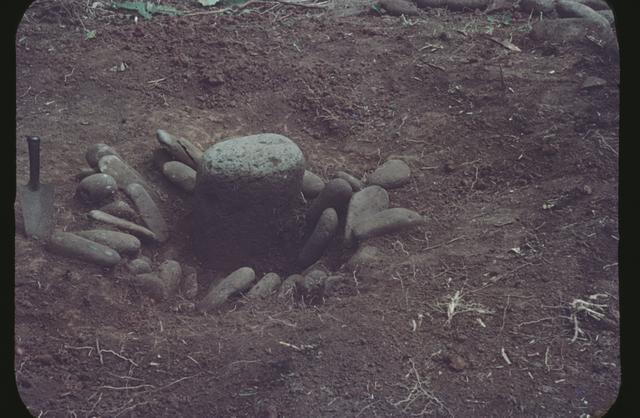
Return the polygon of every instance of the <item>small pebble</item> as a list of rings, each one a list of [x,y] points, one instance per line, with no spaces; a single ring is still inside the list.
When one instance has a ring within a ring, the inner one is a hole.
[[[95,170],[99,170],[99,162],[101,158],[107,155],[113,155],[119,157],[119,155],[114,148],[106,144],[99,143],[91,146],[88,148],[85,154],[85,158],[90,167]]]
[[[174,260],[166,260],[159,266],[158,271],[159,278],[163,281],[169,295],[175,294],[179,287],[182,275],[182,269],[180,263]]]
[[[381,256],[379,249],[373,246],[368,245],[360,247],[356,252],[345,264],[346,267],[351,270],[355,270],[361,266],[368,266],[373,264],[378,261],[380,254]]]
[[[143,258],[137,258],[130,261],[127,265],[128,270],[132,273],[135,274],[149,273],[153,270],[149,261]]]
[[[293,274],[286,278],[282,284],[278,296],[279,299],[288,298],[293,296],[295,292],[298,285],[304,280],[304,276],[300,274]]]
[[[162,129],[158,129],[156,133],[158,142],[164,147],[179,161],[189,166],[194,169],[198,169],[203,156],[203,152],[191,142],[183,138],[177,137],[170,134]]]
[[[113,202],[101,207],[100,210],[107,213],[117,217],[123,218],[130,221],[135,221],[138,215],[135,210],[127,203],[121,200],[117,200]]]
[[[109,175],[101,173],[93,174],[86,177],[79,183],[77,190],[78,196],[84,200],[90,202],[98,203],[110,199],[112,199],[117,189],[117,185],[115,179]]]
[[[374,185],[378,185],[387,189],[400,187],[409,182],[411,174],[409,166],[402,160],[393,159],[387,161],[375,170],[368,178],[368,184]]]
[[[323,211],[314,230],[303,247],[298,258],[298,266],[303,269],[315,263],[323,254],[326,248],[336,232],[338,225],[338,217],[334,208],[328,208]]]
[[[243,267],[233,272],[218,284],[210,288],[206,295],[195,307],[201,312],[206,312],[219,307],[226,302],[229,298],[250,288],[255,279],[255,273],[253,269],[249,267]]]
[[[158,241],[163,242],[167,240],[169,236],[169,229],[167,224],[158,207],[143,185],[132,183],[127,186],[125,191],[134,203],[145,225],[155,234]]]
[[[314,303],[320,301],[324,295],[325,283],[327,278],[327,274],[321,270],[315,269],[306,274],[301,282],[299,282],[296,288],[296,296],[301,299],[306,303]]]
[[[410,2],[406,0],[380,0],[379,5],[386,10],[387,13],[392,16],[399,16],[403,15],[408,16],[414,16],[418,15],[418,10],[415,4]]]
[[[80,236],[112,248],[121,254],[137,254],[141,247],[140,240],[134,236],[126,233],[101,229],[95,229],[93,230],[79,231],[74,233]]]
[[[352,188],[353,191],[356,192],[361,190],[364,188],[364,184],[362,181],[346,172],[342,171],[338,171],[337,173],[336,171],[336,177],[344,180],[348,182]]]
[[[303,176],[302,189],[303,195],[307,198],[314,198],[319,195],[324,188],[325,187],[325,183],[323,179],[315,174],[309,171],[305,171]]]
[[[48,245],[48,249],[53,252],[61,255],[82,260],[102,266],[109,267],[114,266],[120,262],[121,257],[114,249],[69,232],[56,231],[51,236]]]
[[[162,169],[163,173],[168,180],[186,192],[193,192],[196,181],[196,171],[187,165],[178,161],[171,161],[166,163],[165,163]]]
[[[130,184],[137,183],[143,186],[148,190],[152,190],[151,189],[140,173],[118,157],[113,155],[105,155],[99,161],[99,168],[102,173],[108,174],[115,179],[120,189],[125,190]]]
[[[81,171],[77,174],[76,174],[74,178],[78,181],[80,181],[87,177],[91,175],[96,174],[96,169],[86,167],[81,169]]]
[[[89,212],[89,217],[95,220],[109,224],[128,231],[139,238],[153,240],[157,240],[155,233],[144,227],[129,221],[109,214],[100,210],[93,210]]]
[[[313,202],[307,211],[306,216],[307,227],[310,229],[314,228],[325,209],[332,208],[339,211],[345,207],[349,200],[352,194],[352,189],[348,182],[342,179],[334,179],[329,181],[324,188]]]
[[[581,87],[581,89],[591,89],[604,86],[608,83],[603,79],[598,77],[592,76],[590,76],[586,78]]]
[[[324,285],[324,295],[329,296],[336,293],[345,283],[346,281],[345,277],[341,275],[333,275],[326,278]]]
[[[277,274],[272,272],[268,273],[253,286],[247,294],[247,297],[252,298],[264,298],[269,296],[273,294],[278,288],[282,282],[282,278]]]
[[[389,204],[389,197],[387,191],[383,188],[374,184],[354,194],[349,201],[344,237],[346,246],[350,246],[354,242],[353,229],[354,225],[360,220],[388,208]]]
[[[157,301],[161,301],[167,298],[168,294],[166,287],[164,283],[158,276],[156,273],[142,273],[144,274],[139,274],[133,277],[132,281],[135,286],[139,288],[145,293],[149,296]]]
[[[356,239],[360,241],[369,238],[385,234],[394,233],[412,227],[418,226],[424,224],[425,220],[421,215],[414,211],[403,208],[394,208],[384,210],[360,220],[354,225],[353,232]]]

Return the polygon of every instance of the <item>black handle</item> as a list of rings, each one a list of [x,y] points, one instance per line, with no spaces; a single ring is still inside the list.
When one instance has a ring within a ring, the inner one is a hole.
[[[28,185],[30,189],[35,190],[39,189],[40,165],[40,138],[37,136],[28,136],[26,137],[28,144],[29,157],[30,171],[30,177]]]

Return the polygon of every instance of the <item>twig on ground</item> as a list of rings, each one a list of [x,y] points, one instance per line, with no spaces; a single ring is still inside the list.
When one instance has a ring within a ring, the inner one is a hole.
[[[574,299],[570,304],[572,312],[568,319],[572,320],[574,325],[574,334],[571,340],[571,343],[575,342],[579,336],[585,333],[580,327],[578,319],[578,313],[583,312],[597,320],[601,320],[606,316],[603,311],[603,310],[609,306],[605,304],[598,304],[582,300],[583,299]],[[598,294],[590,297],[592,299],[596,299],[600,296],[607,297],[607,295]]]
[[[452,243],[461,239],[466,238],[466,235],[462,235],[462,236],[457,237],[450,240],[446,242],[442,243],[422,249],[422,251],[426,251],[441,247],[441,246],[448,245]]]
[[[508,295],[507,300],[507,302],[503,311],[502,322],[499,333],[501,334],[504,328],[505,324],[506,312],[509,307],[510,303],[510,295]]]
[[[419,399],[424,399],[426,402],[420,411],[416,413],[412,413],[413,416],[418,416],[427,415],[432,413],[432,407],[435,406],[442,412],[447,412],[450,416],[451,413],[441,400],[436,397],[428,388],[429,381],[421,378],[419,373],[416,368],[413,359],[409,359],[411,367],[404,379],[409,379],[412,375],[415,380],[412,386],[410,386],[399,384],[398,385],[408,390],[407,397],[396,402],[391,403],[391,405],[397,408],[403,406],[402,411],[407,412],[411,406]]]
[[[481,314],[493,314],[493,311],[479,304],[466,302],[462,291],[458,290],[453,295],[449,296],[447,301],[437,303],[436,306],[440,307],[441,311],[445,312],[447,316],[447,320],[445,321],[445,325],[449,325],[454,317],[459,314],[467,312],[475,312]]]

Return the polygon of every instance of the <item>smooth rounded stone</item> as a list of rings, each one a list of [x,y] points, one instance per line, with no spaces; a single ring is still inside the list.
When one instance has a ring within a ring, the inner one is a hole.
[[[556,11],[560,17],[573,18],[583,18],[591,20],[605,27],[609,27],[610,25],[607,19],[589,6],[570,0],[556,0]]]
[[[108,174],[115,179],[120,189],[124,190],[131,184],[136,183],[144,186],[147,190],[151,190],[151,189],[140,173],[118,157],[113,155],[106,155],[99,160],[99,168],[102,173]]]
[[[232,296],[247,290],[251,287],[255,279],[255,273],[253,269],[249,267],[242,267],[229,275],[218,284],[211,287],[204,298],[198,303],[196,307],[199,311],[204,312],[217,308],[226,302]]]
[[[137,258],[130,261],[127,265],[128,270],[134,274],[151,273],[152,269],[150,262],[144,258]]]
[[[325,187],[325,183],[323,179],[317,175],[309,171],[305,170],[303,177],[302,188],[303,195],[307,198],[314,198],[319,195],[324,188]]]
[[[610,25],[614,25],[615,23],[615,17],[612,10],[607,9],[605,10],[597,10],[597,12],[607,19]]]
[[[313,201],[306,214],[307,228],[314,228],[325,209],[332,208],[338,211],[345,207],[353,193],[352,189],[348,182],[342,179],[334,179],[328,182],[317,198]]]
[[[352,188],[353,191],[356,192],[362,190],[364,187],[364,183],[360,180],[348,173],[343,171],[340,171],[336,172],[336,177],[344,180],[348,182]]]
[[[114,266],[120,262],[121,257],[114,249],[69,232],[55,231],[51,236],[48,245],[48,249],[53,252],[61,255],[93,263],[101,266],[110,267]]]
[[[367,266],[373,264],[378,261],[380,255],[380,251],[374,246],[367,245],[359,248],[344,265],[351,270],[355,270],[362,266]]]
[[[107,246],[115,250],[121,254],[137,254],[141,247],[140,240],[134,236],[127,233],[101,229],[94,229],[92,230],[74,232],[75,234],[93,241]]]
[[[287,137],[277,134],[267,133],[227,139],[216,144],[204,153],[198,175],[196,188],[220,196],[228,204],[237,203],[241,205],[257,201],[264,203],[269,202],[275,206],[300,195],[305,163],[304,157],[299,147]]]
[[[158,129],[156,133],[157,138],[160,144],[168,150],[174,158],[194,169],[198,168],[201,162],[203,154],[202,150],[186,139],[172,135],[162,129]]]
[[[305,275],[303,280],[299,282],[296,288],[296,296],[309,303],[313,303],[321,299],[324,295],[325,282],[328,276],[325,272],[316,269],[311,271]]]
[[[446,6],[447,0],[417,0],[417,7],[420,8],[424,9],[431,8],[442,8]]]
[[[359,241],[380,235],[394,233],[412,227],[418,226],[424,224],[425,220],[423,216],[414,211],[404,208],[393,208],[384,210],[361,220],[355,225],[353,231],[355,238]]]
[[[100,143],[90,146],[85,153],[85,158],[90,167],[96,170],[100,169],[99,168],[99,162],[102,157],[109,155],[120,157],[116,150],[107,144]]]
[[[315,228],[300,252],[297,262],[299,267],[303,269],[311,265],[321,258],[329,243],[335,234],[338,227],[338,216],[336,210],[332,208],[327,208],[322,213]]]
[[[135,220],[138,216],[136,212],[129,204],[122,200],[117,200],[101,207],[100,210],[107,213],[117,217],[123,218],[127,220],[131,221]]]
[[[368,178],[368,184],[373,185],[378,185],[387,189],[400,187],[409,182],[411,174],[409,166],[403,160],[388,160],[374,171]]]
[[[565,18],[563,19],[543,19],[533,25],[530,35],[534,40],[542,41],[563,42],[579,42],[585,39],[585,36],[593,32],[603,35],[602,25],[599,24],[590,19],[578,18]],[[609,28],[607,32],[612,32]]]
[[[140,216],[147,227],[156,235],[156,239],[160,242],[163,242],[167,240],[169,236],[169,228],[160,210],[144,186],[137,183],[131,183],[126,187],[125,192],[134,203]]]
[[[184,297],[190,300],[196,297],[198,290],[198,286],[197,273],[196,269],[188,265],[183,265],[183,277],[181,282],[180,291]]]
[[[556,0],[520,0],[519,6],[521,10],[527,13],[550,13],[555,10],[555,6]]]
[[[350,245],[354,242],[353,229],[354,225],[360,220],[388,208],[389,204],[389,197],[387,191],[383,188],[377,185],[373,185],[365,188],[352,196],[349,203],[346,220],[344,237],[346,245]]]
[[[178,161],[170,161],[163,165],[162,171],[166,178],[181,189],[187,192],[191,192],[194,190],[196,181],[196,171],[189,166]]]
[[[159,277],[164,283],[166,288],[169,295],[176,293],[180,285],[182,274],[182,269],[180,263],[174,260],[165,260],[158,268],[158,273]]]
[[[74,177],[77,181],[81,181],[85,178],[91,175],[96,174],[96,170],[92,168],[85,167],[81,169],[79,173],[74,176]]]
[[[77,188],[77,195],[82,199],[91,202],[102,202],[113,197],[117,189],[117,185],[115,179],[109,175],[101,173],[97,173],[84,178],[79,184]]]
[[[89,212],[89,217],[95,220],[109,224],[125,230],[138,237],[139,238],[147,239],[156,241],[157,239],[155,233],[144,227],[134,223],[99,210],[93,210]]]
[[[272,272],[268,273],[253,286],[247,294],[247,297],[254,299],[259,298],[264,298],[269,296],[273,294],[278,288],[282,282],[282,278],[277,274]]]
[[[168,292],[164,282],[158,277],[157,273],[143,273],[135,275],[132,279],[132,283],[150,297],[157,301],[165,300],[168,296]]]
[[[304,280],[304,276],[300,274],[293,274],[286,278],[283,282],[281,286],[278,294],[278,298],[281,299],[285,298],[292,297],[294,294],[298,285]]]
[[[408,16],[414,16],[418,14],[418,10],[416,6],[412,3],[406,0],[380,0],[378,4],[391,16],[399,16],[403,15]]]

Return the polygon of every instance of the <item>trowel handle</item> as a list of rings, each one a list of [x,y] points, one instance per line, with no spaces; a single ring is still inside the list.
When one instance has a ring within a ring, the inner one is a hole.
[[[28,185],[32,190],[36,190],[39,188],[40,166],[40,138],[37,136],[27,136],[26,139],[27,139],[29,155],[30,173],[30,177]]]

